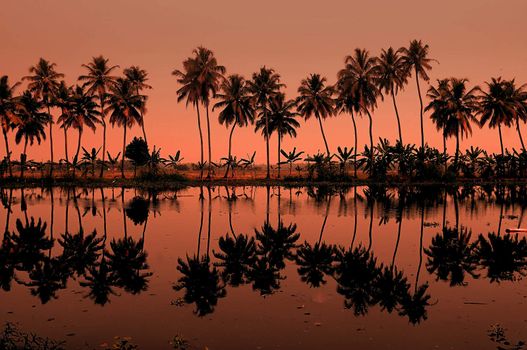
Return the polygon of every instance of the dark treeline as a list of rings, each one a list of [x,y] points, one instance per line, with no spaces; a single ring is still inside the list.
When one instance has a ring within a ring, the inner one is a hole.
[[[301,81],[296,99],[288,99],[283,92],[284,85],[278,72],[264,65],[248,79],[238,74],[227,74],[227,69],[220,64],[212,51],[201,46],[194,50],[192,56],[184,60],[182,68],[172,71],[178,82],[177,100],[196,110],[200,144],[200,161],[194,165],[202,177],[206,169],[208,179],[213,176],[215,168],[225,167],[225,177],[237,167],[254,166],[254,156],[241,160],[232,154],[232,141],[235,128],[255,125],[255,131],[262,133],[266,143],[266,178],[270,178],[270,137],[274,134],[277,140],[278,178],[281,164],[289,164],[291,178],[293,162],[303,160],[310,164],[307,168],[310,179],[348,178],[347,164],[353,165],[353,177],[359,169],[376,179],[396,173],[398,177],[427,179],[454,178],[461,175],[467,177],[524,177],[527,155],[521,132],[521,124],[527,121],[527,93],[524,85],[498,77],[491,78],[482,86],[470,85],[467,79],[455,77],[438,80],[429,87],[426,93],[421,91],[420,83],[430,81],[429,73],[436,61],[429,56],[429,46],[415,39],[407,47],[384,49],[377,58],[364,49],[355,49],[353,54],[345,57],[343,68],[336,73],[336,80],[332,85],[326,78],[314,72]],[[101,178],[105,169],[112,169],[120,161],[123,178],[126,157],[135,167],[148,165],[149,172],[157,172],[159,164],[176,169],[182,160],[180,153],[162,159],[159,149],[150,150],[144,125],[147,97],[144,93],[149,88],[147,71],[136,66],[124,69],[121,76],[116,75],[118,67],[101,55],[82,65],[85,74],[78,77],[77,85],[69,86],[55,64],[41,58],[23,79],[28,85],[17,95],[18,82],[11,84],[7,76],[0,77],[0,115],[6,151],[1,170],[13,177],[13,164],[19,165],[21,178],[26,168],[39,168],[51,178],[56,161],[54,157],[53,127],[57,122],[64,133],[64,159],[59,160],[69,171],[81,168],[95,176],[96,167]],[[421,140],[419,146],[403,143],[404,127],[401,123],[397,105],[397,96],[413,78],[418,93]],[[280,143],[284,136],[296,137],[300,118],[307,120],[314,117],[319,125],[325,152],[301,158],[303,152],[282,150]],[[391,101],[399,138],[393,146],[382,137],[377,145],[373,141],[374,111],[385,98]],[[474,148],[461,153],[458,140],[471,135],[473,126],[498,128],[501,153],[489,155],[484,149]],[[349,116],[353,122],[352,147],[337,147],[337,153],[325,135],[323,123],[326,118],[339,115]],[[212,155],[210,124],[210,113],[217,113],[219,123],[231,128],[228,141],[228,154],[217,163]],[[29,161],[26,148],[46,138],[50,139],[50,158],[47,164]],[[123,128],[123,147],[117,155],[110,154],[106,146],[106,128],[108,123]],[[426,144],[423,124],[426,111],[445,142],[441,151]],[[102,130],[101,147],[90,150],[82,148],[82,134],[86,127],[93,130],[101,126]],[[360,153],[357,142],[356,116],[366,116],[369,123],[369,143]],[[520,140],[521,150],[505,149],[502,137],[503,127],[515,127]],[[143,137],[135,140],[131,150],[127,150],[127,130],[136,125],[141,126]],[[11,130],[15,135],[15,142],[25,145],[19,161],[14,161],[9,144]],[[73,130],[78,131],[77,146],[72,156],[68,149],[68,133]],[[453,158],[447,152],[447,138],[456,138],[456,148]],[[202,120],[204,114],[206,125],[207,160],[205,156]]]

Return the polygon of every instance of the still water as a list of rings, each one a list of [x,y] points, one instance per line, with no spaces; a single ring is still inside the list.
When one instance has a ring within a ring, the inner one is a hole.
[[[1,189],[3,209],[0,222],[5,228],[0,255],[0,321],[13,323],[22,330],[64,342],[67,349],[98,349],[109,347],[117,337],[125,337],[142,349],[186,348],[191,349],[375,349],[398,348],[433,349],[523,349],[522,340],[527,340],[527,255],[526,234],[507,234],[507,229],[527,227],[527,219],[522,223],[527,202],[527,189],[518,186],[498,187],[421,187],[387,188],[383,187],[321,188],[239,187],[197,187],[176,191],[156,192],[133,189]]]

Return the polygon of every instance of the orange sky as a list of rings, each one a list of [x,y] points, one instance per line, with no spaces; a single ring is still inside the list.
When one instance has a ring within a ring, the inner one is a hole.
[[[80,64],[89,61],[92,56],[102,54],[121,67],[139,65],[149,72],[154,89],[149,92],[150,98],[145,123],[150,142],[162,148],[162,155],[173,154],[180,148],[186,161],[199,160],[199,143],[195,113],[176,103],[176,81],[170,73],[200,44],[212,49],[229,73],[239,73],[247,77],[262,65],[273,67],[281,74],[289,97],[295,97],[298,84],[308,73],[322,73],[333,84],[337,71],[343,66],[343,58],[357,47],[363,47],[378,55],[381,48],[406,46],[411,39],[422,39],[430,45],[432,57],[440,60],[431,73],[432,80],[452,76],[469,78],[472,84],[481,84],[492,76],[515,77],[521,83],[527,82],[527,45],[525,39],[524,20],[527,4],[524,0],[447,0],[428,5],[419,0],[379,0],[374,3],[344,0],[311,1],[285,1],[269,0],[260,3],[244,0],[204,1],[185,2],[173,0],[46,0],[3,0],[0,15],[0,75],[8,74],[12,81],[20,79],[40,56],[57,63],[59,71],[64,72],[70,85],[81,72]],[[398,97],[405,142],[419,143],[419,106],[413,80]],[[330,147],[335,152],[337,145],[348,146],[353,145],[351,120],[346,114],[326,121],[325,127]],[[316,120],[303,123],[295,141],[285,140],[282,148],[289,149],[295,145],[310,154],[324,148]],[[391,100],[385,100],[374,114],[374,137],[388,137],[393,143],[398,135]],[[263,138],[248,129],[235,131],[233,154],[242,156],[256,149],[258,163],[264,163],[265,149]],[[480,130],[476,127],[472,138],[462,143],[461,148],[474,144],[492,151],[499,151],[497,131]],[[217,123],[217,116],[215,112],[212,117],[213,159],[226,156],[228,131]],[[120,129],[109,129],[109,150],[115,154],[121,147],[122,133]],[[431,145],[441,146],[441,138],[427,117],[425,135]],[[85,132],[84,145],[91,147],[101,143],[102,128],[94,134],[90,131]],[[29,149],[29,158],[42,159],[48,156],[48,143]],[[504,140],[507,147],[519,147],[518,138],[514,130],[504,130]],[[367,119],[359,120],[359,145],[367,143]],[[55,128],[56,158],[63,155],[62,133]],[[75,150],[75,135],[70,142],[70,155]],[[276,157],[275,141],[273,137],[272,160]],[[131,134],[140,135],[137,127]],[[18,159],[18,147],[13,150]]]

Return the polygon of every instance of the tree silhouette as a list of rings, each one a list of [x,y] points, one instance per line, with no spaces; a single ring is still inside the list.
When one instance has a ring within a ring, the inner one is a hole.
[[[33,92],[36,98],[41,99],[43,104],[47,109],[47,114],[49,118],[48,122],[49,126],[50,152],[50,170],[49,175],[51,178],[53,171],[54,156],[53,143],[53,135],[52,130],[53,120],[50,109],[53,105],[55,96],[60,83],[59,80],[63,78],[64,74],[56,72],[56,64],[48,61],[42,58],[40,58],[38,63],[34,66],[30,67],[29,72],[31,75],[23,77],[24,80],[29,80],[28,89]]]
[[[106,147],[106,119],[105,121],[106,111],[105,104],[108,98],[108,94],[107,93],[110,88],[115,85],[117,78],[111,74],[119,66],[115,65],[113,66],[109,65],[109,60],[101,55],[92,58],[92,61],[81,66],[87,70],[87,74],[79,76],[79,81],[83,82],[83,87],[87,88],[89,93],[93,95],[98,94],[101,120],[103,128],[102,164],[100,172],[100,177],[102,177],[104,172],[105,157],[107,152]]]
[[[333,115],[334,113],[334,101],[332,96],[334,91],[332,86],[326,86],[326,78],[321,76],[320,74],[310,74],[307,78],[302,80],[298,91],[299,95],[297,99],[298,113],[307,120],[314,115],[318,121],[328,157],[331,155],[323,128],[322,120]]]
[[[438,234],[432,238],[432,242],[429,248],[425,248],[424,252],[428,257],[426,267],[429,273],[435,274],[437,280],[450,281],[450,286],[462,285],[466,285],[465,278],[465,274],[468,274],[474,278],[479,278],[476,272],[477,266],[477,258],[475,254],[476,246],[477,242],[473,243],[470,242],[471,236],[471,232],[462,226],[460,229],[444,227],[442,234]]]

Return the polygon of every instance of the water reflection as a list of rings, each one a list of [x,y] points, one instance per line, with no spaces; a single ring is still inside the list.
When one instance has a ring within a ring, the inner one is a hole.
[[[54,206],[53,191],[49,191],[50,209],[50,227],[44,218],[36,218],[28,214],[27,200],[35,196],[37,200],[42,199],[41,195],[31,194],[27,197],[23,188],[21,192],[20,209],[25,219],[16,219],[15,230],[10,231],[10,217],[13,212],[13,190],[9,189],[7,197],[3,192],[2,201],[6,210],[6,224],[0,252],[1,283],[3,291],[10,291],[13,280],[18,284],[28,287],[31,294],[39,298],[43,305],[58,297],[58,292],[66,287],[70,279],[79,280],[80,285],[90,291],[85,295],[99,305],[108,304],[110,295],[115,295],[114,288],[120,288],[129,293],[135,294],[148,290],[148,278],[153,274],[148,271],[147,254],[144,250],[144,239],[134,240],[126,234],[126,217],[123,215],[124,238],[112,239],[108,248],[106,242],[106,199],[100,190],[104,216],[103,235],[99,236],[96,229],[89,233],[84,233],[83,218],[89,211],[94,216],[99,214],[96,204],[94,189],[91,193],[91,202],[82,215],[78,201],[82,194],[73,189],[65,189],[66,204],[64,217],[65,221],[65,231],[57,239],[53,238]],[[126,211],[134,223],[145,221],[148,216],[142,201],[138,206],[140,199],[135,197],[131,209]],[[69,211],[71,198],[77,215],[78,225],[76,232],[70,232]],[[53,254],[53,247],[59,247],[63,249]]]
[[[425,321],[438,296],[432,297],[431,283],[445,283],[454,288],[468,286],[472,280],[484,280],[493,283],[518,281],[527,274],[527,240],[515,234],[503,233],[505,222],[521,228],[527,195],[525,186],[409,187],[391,188],[378,185],[361,188],[311,187],[307,188],[201,187],[190,200],[195,200],[198,210],[193,248],[177,257],[177,265],[173,267],[173,291],[200,316],[211,315],[233,288],[249,287],[258,295],[268,297],[281,290],[286,279],[297,279],[310,288],[335,291],[341,299],[343,307],[356,316],[365,316],[374,308],[406,318],[412,325]],[[167,208],[181,212],[181,193],[133,190],[127,198],[125,189],[83,189],[65,188],[56,196],[57,190],[0,190],[0,199],[5,212],[5,227],[0,250],[0,283],[3,291],[10,292],[15,285],[24,287],[43,304],[61,297],[59,292],[75,281],[83,290],[83,295],[97,305],[105,305],[123,293],[137,295],[147,291],[154,271],[150,269],[145,242],[150,221]],[[265,212],[252,231],[238,230],[236,209],[241,201],[248,212],[254,210],[257,190],[265,193]],[[495,206],[498,210],[486,232],[475,232],[462,222],[467,218],[477,217]],[[295,221],[303,205],[308,205],[321,215],[309,217],[309,224],[317,234],[308,240]],[[411,270],[401,264],[400,243],[403,236],[416,237],[410,256],[413,262]],[[349,217],[345,242],[335,243],[331,225],[337,216]],[[382,260],[376,252],[377,243],[382,241],[388,227],[395,240],[390,244],[389,258]],[[113,209],[119,212],[120,233],[108,235],[107,217]],[[212,221],[221,210],[226,210],[227,223],[223,235],[219,235]],[[53,232],[56,222],[57,211],[64,220],[62,233]],[[44,215],[36,216],[32,209],[39,203],[47,205]],[[515,207],[520,207],[519,217],[504,215]],[[425,239],[425,228],[434,230],[431,240]],[[358,223],[362,216],[365,220],[365,232],[361,232]],[[88,229],[95,218],[102,221],[93,229]],[[138,239],[131,232],[134,228],[140,232]],[[409,220],[417,224],[411,232]],[[272,210],[276,198],[276,213]],[[433,217],[439,222],[426,221]]]

